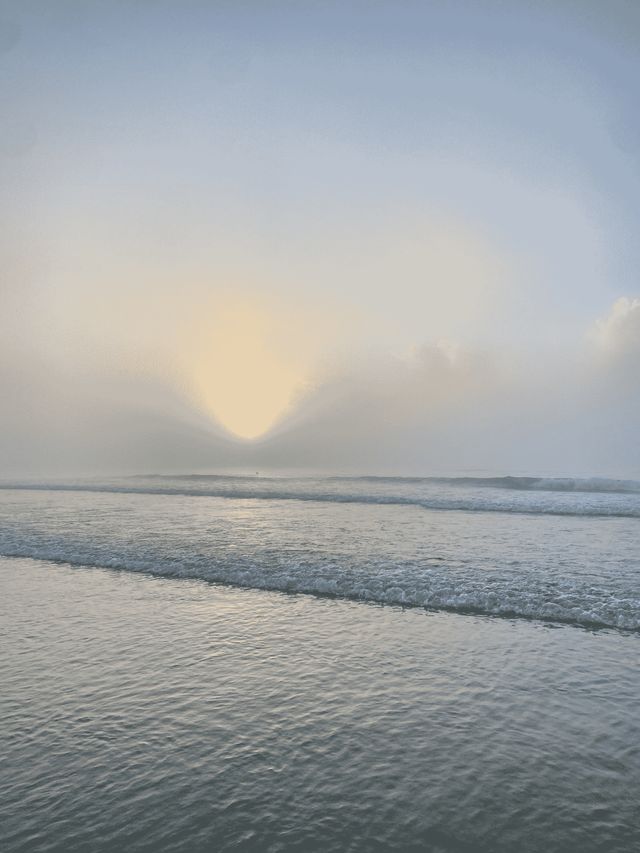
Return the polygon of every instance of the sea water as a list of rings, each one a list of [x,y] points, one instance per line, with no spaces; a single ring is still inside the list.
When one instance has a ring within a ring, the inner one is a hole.
[[[193,578],[245,587],[307,593],[415,607],[537,619],[638,631],[640,627],[640,483],[631,481],[516,478],[473,479],[349,478],[303,479],[254,477],[193,476],[128,478],[118,481],[7,485],[0,489],[0,555],[29,557],[67,563]]]
[[[0,702],[0,849],[7,851],[225,850],[632,851],[640,845],[640,536],[640,486],[632,482],[595,480],[192,477],[153,477],[94,482],[7,484],[0,491]]]

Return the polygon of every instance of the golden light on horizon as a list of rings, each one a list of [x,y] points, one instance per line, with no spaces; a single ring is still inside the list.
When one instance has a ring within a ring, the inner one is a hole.
[[[224,428],[237,437],[249,440],[257,438],[269,431],[289,408],[297,393],[305,384],[305,368],[294,363],[279,344],[276,323],[265,309],[247,302],[241,302],[218,311],[198,359],[195,374],[197,393],[207,410]]]

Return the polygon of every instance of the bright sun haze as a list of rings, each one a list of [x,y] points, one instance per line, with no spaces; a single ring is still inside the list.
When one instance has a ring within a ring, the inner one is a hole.
[[[214,419],[235,436],[246,439],[255,439],[267,432],[285,413],[304,384],[305,374],[295,365],[295,360],[279,352],[269,315],[259,306],[244,303],[223,308],[211,324],[200,362],[195,369],[197,389],[206,408]]]

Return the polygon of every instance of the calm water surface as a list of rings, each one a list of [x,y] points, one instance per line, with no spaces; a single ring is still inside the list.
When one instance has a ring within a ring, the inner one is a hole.
[[[0,844],[2,851],[358,851],[381,850],[474,851],[633,851],[639,846],[640,736],[637,635],[416,610],[225,587],[194,581],[57,565],[25,559],[0,559],[0,658],[2,690]]]
[[[0,489],[0,845],[1,853],[164,851],[417,851],[481,853],[629,853],[640,848],[640,483],[612,481],[547,481],[525,478],[445,480],[153,477],[98,483],[4,484]]]

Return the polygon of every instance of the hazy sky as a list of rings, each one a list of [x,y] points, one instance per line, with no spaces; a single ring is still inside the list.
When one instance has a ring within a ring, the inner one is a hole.
[[[640,476],[640,104],[640,5],[634,0],[342,2],[190,2],[186,0],[0,0],[0,476],[264,467],[419,473],[471,470]]]

